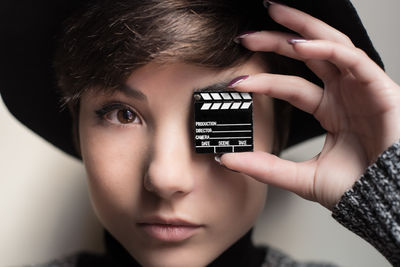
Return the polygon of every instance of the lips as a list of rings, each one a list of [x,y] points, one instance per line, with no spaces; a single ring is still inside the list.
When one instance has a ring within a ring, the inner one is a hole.
[[[157,218],[152,218],[139,223],[138,224],[139,228],[144,231],[144,233],[150,237],[160,241],[167,242],[180,242],[190,238],[196,234],[203,226],[198,224],[193,223],[183,220],[176,218],[169,219]]]

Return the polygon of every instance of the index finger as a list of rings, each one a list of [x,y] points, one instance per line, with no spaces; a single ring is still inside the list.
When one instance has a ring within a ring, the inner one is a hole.
[[[337,30],[326,23],[308,14],[296,9],[280,4],[270,2],[271,4],[269,7],[269,13],[272,19],[285,27],[294,31],[302,36],[307,39],[318,39],[327,40],[343,44],[354,48],[354,45],[348,36]]]

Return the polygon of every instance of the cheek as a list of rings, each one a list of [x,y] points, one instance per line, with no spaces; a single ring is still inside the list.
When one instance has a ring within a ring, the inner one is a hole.
[[[105,225],[107,221],[114,220],[115,214],[127,211],[131,212],[135,210],[134,203],[138,203],[143,182],[142,176],[147,154],[146,145],[147,141],[145,135],[138,131],[128,131],[99,130],[95,128],[85,127],[80,127],[81,148],[82,156],[85,166],[88,178],[89,188],[92,202],[98,216]]]
[[[243,233],[247,231],[253,224],[263,207],[265,202],[267,186],[257,181],[252,178],[242,174],[238,174],[233,177],[232,176],[225,178],[229,180],[229,186],[225,185],[225,190],[222,197],[223,201],[223,205],[217,210],[224,211],[221,218],[222,226],[226,226],[232,228],[242,229]],[[236,223],[232,226],[232,222]]]
[[[209,217],[214,219],[213,223],[215,227],[213,230],[212,236],[220,238],[228,243],[232,243],[238,238],[247,232],[253,225],[264,205],[266,197],[267,187],[266,185],[257,181],[252,178],[245,175],[227,170],[219,165],[215,165],[215,167],[212,171],[213,175],[210,179],[203,179],[209,183],[205,188],[207,209],[204,213],[209,215]]]

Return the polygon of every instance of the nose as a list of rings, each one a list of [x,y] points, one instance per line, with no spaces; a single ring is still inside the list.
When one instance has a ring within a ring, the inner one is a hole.
[[[188,132],[187,125],[179,127],[175,124],[171,124],[165,127],[159,127],[163,129],[155,131],[153,138],[152,153],[147,172],[144,178],[144,186],[146,190],[155,194],[164,199],[170,199],[176,196],[182,196],[191,192],[195,185],[194,174],[192,170],[192,154],[194,150],[190,144],[190,135]]]

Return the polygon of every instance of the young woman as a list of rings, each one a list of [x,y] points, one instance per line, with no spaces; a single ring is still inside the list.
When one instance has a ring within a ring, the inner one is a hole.
[[[382,71],[380,60],[348,1],[329,1],[319,4],[303,1],[287,1],[296,8],[268,1],[245,3],[241,1],[133,1],[116,1],[94,1],[82,7],[71,6],[62,14],[70,16],[62,32],[58,31],[58,46],[53,60],[59,89],[72,115],[72,121],[53,112],[47,115],[48,121],[30,122],[26,106],[19,109],[12,87],[16,87],[17,79],[7,78],[1,93],[10,110],[40,134],[65,151],[81,158],[85,164],[92,203],[100,221],[107,230],[107,251],[105,255],[79,254],[65,260],[71,266],[283,266],[296,263],[272,249],[254,247],[250,242],[251,229],[265,201],[267,183],[290,190],[307,199],[318,202],[332,211],[337,220],[372,244],[394,265],[400,264],[399,208],[399,167],[400,107],[400,88]],[[193,92],[211,88],[215,90],[234,90],[253,93],[255,152],[216,155],[195,153],[193,145]],[[320,124],[327,133],[326,142],[320,154],[312,160],[300,163],[288,162],[277,157],[281,149],[321,133]],[[48,110],[57,109],[56,100],[43,90],[31,92]],[[358,49],[345,34],[297,8],[307,11],[340,28],[357,41]],[[45,42],[51,48],[56,25]],[[333,11],[345,13],[344,24]],[[47,89],[54,95],[54,86]],[[291,111],[287,102],[296,108]],[[72,136],[66,129],[72,127]]]

